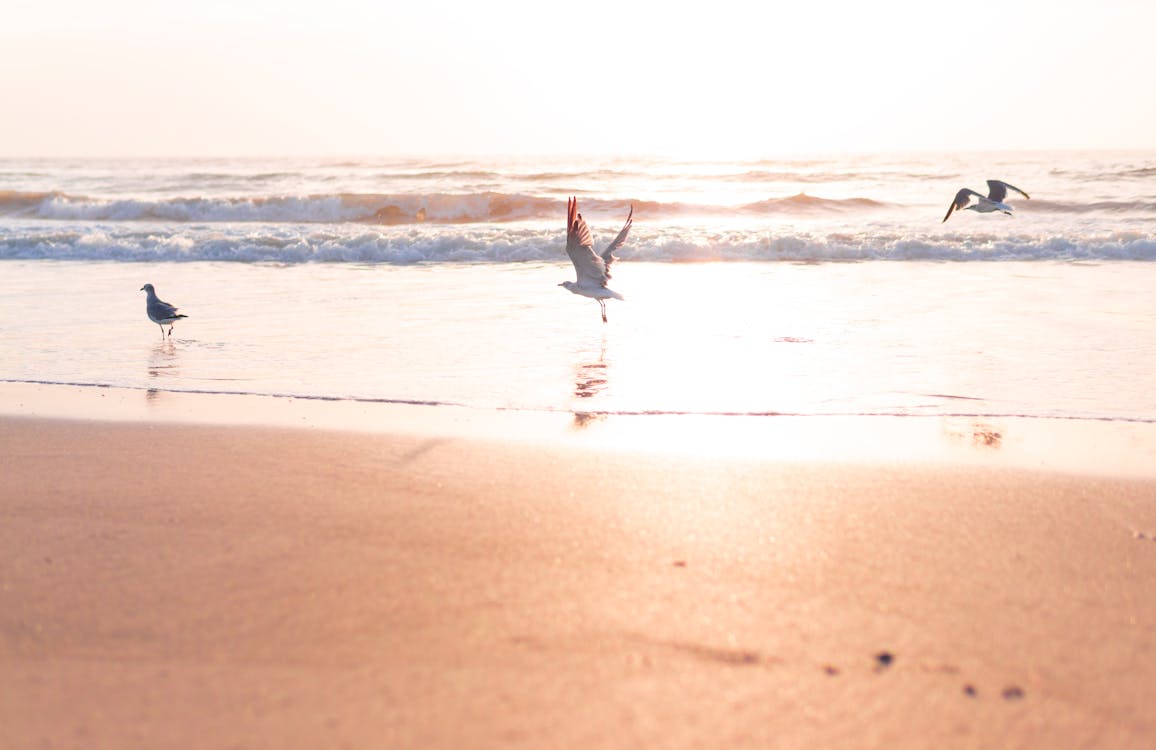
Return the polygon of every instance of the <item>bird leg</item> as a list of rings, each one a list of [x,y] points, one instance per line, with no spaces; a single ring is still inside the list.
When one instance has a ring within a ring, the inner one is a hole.
[[[604,300],[598,299],[601,308],[601,312],[603,323],[607,322],[606,307]]]

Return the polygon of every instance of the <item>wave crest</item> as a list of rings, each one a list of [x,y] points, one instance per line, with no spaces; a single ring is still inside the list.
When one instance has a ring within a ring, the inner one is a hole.
[[[56,192],[0,191],[0,216],[58,221],[152,221],[192,223],[358,223],[379,225],[493,223],[558,219],[562,215],[560,199],[512,193],[488,192],[461,194],[439,193],[394,194],[342,193],[289,196],[142,199],[138,198],[106,199]],[[718,216],[790,214],[801,215],[875,209],[889,205],[868,198],[828,199],[802,193],[733,207],[679,202],[639,201],[583,198],[586,213],[625,214],[633,204],[636,214],[658,219],[692,216]]]
[[[778,213],[782,212],[797,213],[828,212],[841,212],[859,210],[872,210],[885,207],[889,204],[868,198],[827,199],[801,193],[788,197],[771,199],[745,205],[743,210],[754,213]]]
[[[134,262],[201,261],[303,263],[315,262],[404,264],[421,263],[452,263],[567,262],[560,231],[513,225],[480,227],[460,226],[343,227],[337,228],[238,226],[225,228],[189,227],[170,232],[117,226],[21,230],[0,232],[0,259],[104,260]],[[616,253],[625,261],[669,262],[750,261],[827,262],[896,260],[961,261],[1092,261],[1123,260],[1156,261],[1156,238],[1138,232],[1120,232],[1091,236],[1010,237],[998,234],[904,234],[900,232],[851,233],[689,232],[679,227],[656,227],[635,236]]]

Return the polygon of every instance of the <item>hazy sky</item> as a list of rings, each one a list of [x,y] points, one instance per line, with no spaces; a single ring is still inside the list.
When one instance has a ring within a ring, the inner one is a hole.
[[[1156,147],[1156,2],[1144,0],[956,2],[923,0],[768,2],[710,0],[682,10],[665,3],[431,0],[425,3],[267,0],[5,0],[0,25],[0,156],[235,155],[355,155],[585,154],[761,157],[804,151]]]

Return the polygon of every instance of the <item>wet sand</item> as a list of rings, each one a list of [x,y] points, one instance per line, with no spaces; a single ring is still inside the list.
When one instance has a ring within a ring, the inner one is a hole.
[[[1156,479],[1137,473],[1043,471],[994,461],[860,460],[838,451],[826,459],[607,447],[597,441],[536,439],[438,424],[371,431],[7,415],[0,424],[0,747],[160,748],[484,747],[1151,747],[1156,727]]]

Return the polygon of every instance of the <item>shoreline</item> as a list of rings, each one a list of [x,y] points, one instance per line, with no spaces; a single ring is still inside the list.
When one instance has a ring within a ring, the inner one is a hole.
[[[157,748],[480,747],[1085,747],[1147,748],[1156,729],[1156,598],[1156,477],[1074,471],[1057,458],[1044,468],[1022,465],[1056,426],[1008,425],[996,450],[929,424],[856,423],[791,421],[747,432],[611,419],[576,428],[561,414],[539,422],[521,415],[395,416],[372,429],[324,429],[291,409],[287,422],[238,425],[197,398],[176,400],[200,418],[79,418],[68,399],[56,393],[57,418],[6,405],[0,422],[0,723],[13,747]],[[1052,440],[1090,450],[1112,430],[1081,423]],[[902,454],[933,435],[935,445]],[[766,442],[731,452],[753,436]],[[1132,442],[1126,429],[1113,446]]]
[[[0,419],[44,419],[156,425],[194,425],[227,428],[259,428],[464,438],[646,453],[780,461],[963,466],[988,469],[1020,469],[1118,477],[1156,478],[1156,423],[1126,420],[972,415],[803,415],[613,414],[583,411],[550,411],[239,394],[172,391],[93,386],[0,382]]]

